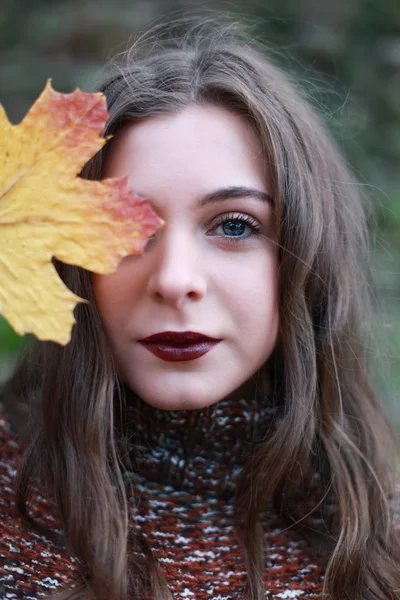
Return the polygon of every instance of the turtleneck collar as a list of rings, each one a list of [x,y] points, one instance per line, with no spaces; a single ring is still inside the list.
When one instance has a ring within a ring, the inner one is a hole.
[[[129,394],[124,420],[124,436],[129,442],[131,460],[137,474],[151,482],[170,486],[174,489],[197,494],[215,494],[219,496],[233,496],[237,477],[241,469],[259,444],[269,436],[278,415],[277,409],[270,406],[268,400],[244,399],[232,399],[226,398],[206,408],[200,409],[167,411],[152,407],[133,394]]]

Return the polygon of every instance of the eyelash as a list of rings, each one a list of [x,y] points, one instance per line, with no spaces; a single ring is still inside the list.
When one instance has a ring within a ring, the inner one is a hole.
[[[227,223],[231,221],[238,222],[244,224],[250,228],[250,233],[245,236],[231,236],[220,234],[219,235],[230,242],[236,243],[240,243],[255,235],[259,235],[261,231],[261,226],[259,222],[251,216],[242,214],[234,213],[230,213],[219,216],[212,226],[211,231],[213,232],[218,227]]]

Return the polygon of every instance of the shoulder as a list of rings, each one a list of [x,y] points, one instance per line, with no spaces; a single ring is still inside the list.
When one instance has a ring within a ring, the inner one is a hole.
[[[57,547],[45,537],[37,534],[26,527],[18,514],[15,504],[15,487],[17,470],[26,445],[17,435],[13,429],[3,409],[0,406],[0,600],[8,598],[37,598],[48,594],[52,590],[71,582],[79,577],[78,562],[67,554],[65,550]],[[37,491],[32,500],[32,509],[52,525],[53,519],[50,502]]]
[[[24,447],[23,443],[19,442],[16,434],[13,430],[9,421],[1,404],[0,405],[0,491],[1,489],[0,504],[6,495],[7,497],[11,490],[15,476],[16,470],[23,452]]]

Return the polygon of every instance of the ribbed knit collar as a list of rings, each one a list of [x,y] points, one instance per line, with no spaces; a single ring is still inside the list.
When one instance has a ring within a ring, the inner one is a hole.
[[[277,416],[277,409],[270,406],[267,399],[263,402],[253,399],[224,399],[205,409],[165,411],[152,407],[136,396],[130,394],[128,405],[124,418],[125,424],[124,431],[130,445],[130,456],[136,472],[147,480],[196,494],[214,494],[226,497],[233,496],[238,473],[257,447],[270,434]]]

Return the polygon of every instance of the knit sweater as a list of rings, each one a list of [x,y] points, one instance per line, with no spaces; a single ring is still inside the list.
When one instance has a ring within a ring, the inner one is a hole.
[[[158,562],[175,599],[218,600],[236,600],[243,594],[246,584],[246,573],[242,554],[234,526],[234,500],[235,482],[245,460],[279,417],[271,407],[260,409],[255,401],[238,400],[234,402],[223,401],[203,410],[161,411],[138,400],[128,410],[125,433],[134,449],[133,467],[124,476],[136,493],[129,497],[132,524],[144,535]],[[29,600],[46,597],[56,590],[70,587],[81,580],[79,560],[46,538],[33,532],[21,522],[14,504],[14,487],[17,467],[23,451],[23,445],[12,430],[4,414],[0,412],[0,600],[23,598]],[[324,568],[322,558],[292,529],[284,528],[270,507],[263,514],[265,554],[265,598],[272,599],[306,598],[310,600],[319,598],[322,586]],[[52,505],[39,491],[32,500],[31,512],[55,530],[57,523]]]

